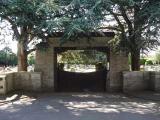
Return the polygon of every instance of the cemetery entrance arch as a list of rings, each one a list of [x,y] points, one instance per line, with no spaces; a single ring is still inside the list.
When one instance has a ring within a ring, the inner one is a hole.
[[[108,80],[104,79],[101,81],[104,83],[103,85],[98,82],[98,79],[95,79],[97,77],[93,77],[95,74],[93,76],[91,75],[95,80],[95,82],[91,81],[87,82],[90,84],[88,85],[93,84],[95,89],[86,89],[82,83],[82,87],[78,86],[81,91],[85,90],[94,91],[121,91],[123,87],[123,83],[121,75],[122,71],[126,71],[129,70],[128,59],[128,55],[126,52],[120,51],[114,52],[114,48],[113,50],[108,42],[113,39],[115,34],[112,32],[103,32],[103,34],[99,34],[95,32],[91,33],[90,33],[89,37],[84,37],[84,35],[79,34],[79,39],[78,39],[74,41],[68,41],[66,42],[62,45],[60,41],[63,36],[64,32],[56,32],[56,33],[49,37],[47,41],[47,45],[48,49],[44,51],[38,50],[37,48],[36,55],[35,71],[40,73],[41,71],[42,75],[41,87],[43,91],[51,91],[55,92],[58,91],[62,91],[66,92],[67,90],[64,89],[68,89],[69,92],[70,91],[78,91],[70,88],[74,87],[74,85],[77,86],[71,82],[63,83],[61,84],[59,79],[66,74],[68,75],[68,73],[61,73],[58,71],[57,62],[57,54],[66,50],[73,49],[91,49],[103,51],[107,54],[109,63],[109,71],[105,74]],[[75,76],[76,79],[83,79],[79,77],[81,76],[81,74],[77,75],[72,74],[74,75],[71,76]],[[66,84],[69,84],[68,88],[67,88]],[[101,74],[105,75],[101,71],[100,75]],[[97,89],[101,87],[101,90]],[[99,87],[98,86],[97,88],[98,84],[100,84]],[[61,75],[57,74],[60,73]]]

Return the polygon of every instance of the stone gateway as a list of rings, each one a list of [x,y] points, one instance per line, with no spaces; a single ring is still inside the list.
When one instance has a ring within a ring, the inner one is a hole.
[[[122,52],[115,53],[110,46],[109,47],[108,41],[114,38],[114,33],[112,32],[104,32],[104,34],[102,35],[94,33],[93,32],[89,38],[81,37],[81,39],[74,41],[69,41],[61,45],[59,40],[61,39],[63,33],[57,33],[51,37],[49,39],[49,46],[47,50],[46,51],[38,50],[36,52],[36,57],[35,72],[41,72],[42,74],[42,80],[41,87],[42,91],[54,91],[54,92],[58,91],[58,84],[59,82],[57,78],[58,74],[57,73],[57,53],[66,50],[74,49],[75,50],[96,49],[94,50],[98,49],[104,52],[109,56],[107,62],[109,63],[109,67],[108,72],[102,74],[107,74],[107,77],[104,83],[105,89],[105,91],[118,91],[122,90],[123,86],[123,82],[121,72],[124,71],[128,71],[129,69],[128,60],[128,56],[126,53]],[[74,92],[76,91],[71,91]]]

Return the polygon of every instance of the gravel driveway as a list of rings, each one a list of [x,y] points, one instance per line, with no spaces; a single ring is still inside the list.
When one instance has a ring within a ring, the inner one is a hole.
[[[75,94],[69,93],[53,94],[49,93],[51,94],[31,94],[33,95],[25,94],[21,94],[13,95],[12,93],[12,97],[5,98],[1,97],[0,100],[0,120],[160,120],[160,102],[156,101],[143,100],[138,98],[129,98],[122,94],[79,94],[73,93]]]

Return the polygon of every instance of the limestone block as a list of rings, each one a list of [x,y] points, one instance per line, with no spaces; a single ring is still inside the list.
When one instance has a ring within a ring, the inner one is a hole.
[[[6,79],[6,75],[0,75],[0,94],[6,94],[7,92]]]
[[[46,89],[51,90],[49,89],[53,88],[54,84],[54,48],[50,45],[49,49],[46,50],[48,51],[38,51],[37,49],[36,55],[36,59],[35,72],[41,72],[41,87],[42,89]]]
[[[151,78],[152,91],[153,90],[159,92],[160,92],[160,72],[151,72],[150,78]]]
[[[11,73],[6,75],[7,87],[7,92],[14,91],[14,85],[13,87],[14,83],[14,73]]]
[[[13,81],[14,83],[13,79],[14,81],[14,73],[6,73],[8,74],[0,75],[0,94],[7,94],[9,92],[14,90]]]
[[[41,89],[41,84],[42,80],[41,82],[42,78],[41,73],[39,72],[33,72],[31,73],[31,77],[32,87],[33,91],[40,91]]]
[[[146,90],[148,89],[150,77],[149,72],[131,71],[133,72],[123,72],[123,90],[124,92],[137,91],[141,91]]]
[[[123,81],[121,72],[124,71],[129,70],[128,60],[128,56],[125,53],[121,52],[123,53],[119,52],[121,53],[115,53],[111,51],[110,56],[110,70],[108,75],[109,75],[108,91],[118,91],[122,90],[123,86]]]

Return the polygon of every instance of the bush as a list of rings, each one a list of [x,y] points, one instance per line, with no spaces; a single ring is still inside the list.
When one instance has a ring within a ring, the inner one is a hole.
[[[34,65],[35,63],[35,57],[32,53],[28,58],[28,65]]]
[[[6,47],[4,49],[0,50],[0,65],[3,66],[10,66],[11,65],[12,66],[17,65],[17,58],[16,54],[14,54],[10,48]]]
[[[145,63],[145,65],[153,65],[153,62],[151,60],[147,60]]]
[[[140,60],[140,65],[145,65],[145,64],[147,60],[148,59],[143,59],[145,58],[141,59]]]

